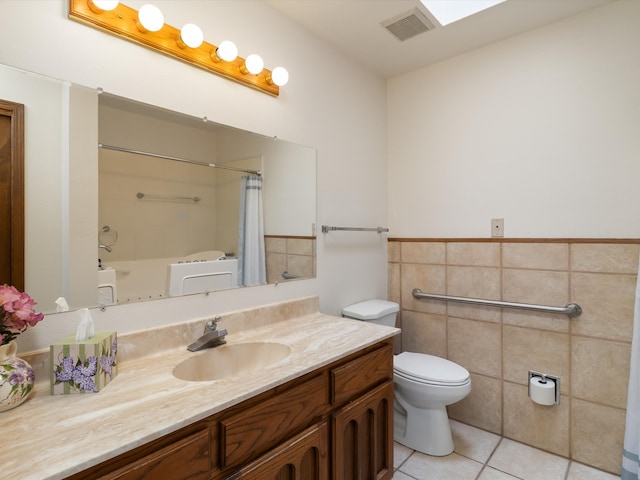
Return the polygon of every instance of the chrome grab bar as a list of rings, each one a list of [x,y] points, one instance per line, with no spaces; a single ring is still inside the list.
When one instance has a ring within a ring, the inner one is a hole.
[[[339,227],[324,225],[322,225],[322,233],[327,233],[330,231],[373,231],[378,233],[389,232],[389,228],[379,227],[369,228],[347,227]]]
[[[448,301],[462,303],[510,308],[548,313],[566,314],[570,317],[574,317],[578,316],[582,313],[582,309],[577,303],[570,303],[563,307],[548,306],[520,303],[481,299],[474,298],[424,293],[416,287],[412,292],[413,297],[417,299],[427,299]]]
[[[282,274],[282,278],[288,280],[288,279],[292,279],[303,278],[303,276],[299,275],[290,274],[288,271],[284,271]]]

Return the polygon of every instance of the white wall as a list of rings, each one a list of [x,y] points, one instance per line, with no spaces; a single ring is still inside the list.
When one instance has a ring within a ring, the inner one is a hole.
[[[389,170],[389,216],[393,237],[489,237],[491,218],[504,218],[506,237],[640,237],[640,87],[640,1],[624,0],[390,80],[388,87]]]
[[[280,98],[274,98],[68,19],[66,0],[4,0],[0,6],[4,26],[0,31],[0,42],[11,47],[0,50],[0,63],[41,73],[173,110],[294,142],[314,146],[318,151],[318,224],[367,226],[386,223],[385,139],[385,82],[362,69],[261,1],[159,1],[168,23],[177,26],[194,20],[203,28],[206,40],[214,44],[228,38],[236,42],[243,57],[254,51],[262,55],[268,68],[283,65],[290,71],[290,83],[282,88]],[[339,313],[343,305],[369,297],[386,295],[386,244],[375,233],[363,238],[318,234],[318,279],[226,292],[192,299],[166,300],[110,309],[106,312],[97,312],[98,328],[109,323],[124,331],[157,323],[173,321],[312,294],[320,295],[321,309],[327,313]],[[47,346],[49,341],[64,335],[75,318],[71,314],[54,317],[21,337],[21,351]],[[139,8],[144,1],[126,1],[130,7]]]

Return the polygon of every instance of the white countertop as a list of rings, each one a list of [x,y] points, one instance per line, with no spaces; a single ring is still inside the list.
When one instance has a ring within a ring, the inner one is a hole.
[[[231,334],[226,337],[228,344],[257,341],[269,341],[287,344],[291,349],[291,355],[266,369],[230,378],[212,381],[190,382],[177,379],[172,374],[173,368],[184,359],[200,354],[187,351],[185,346],[166,350],[161,353],[119,363],[117,377],[98,393],[62,395],[49,395],[49,382],[39,382],[28,400],[19,407],[0,413],[0,430],[3,434],[0,443],[3,453],[0,460],[0,477],[17,480],[30,479],[39,480],[64,478],[209,416],[256,395],[399,333],[398,329],[315,313]]]

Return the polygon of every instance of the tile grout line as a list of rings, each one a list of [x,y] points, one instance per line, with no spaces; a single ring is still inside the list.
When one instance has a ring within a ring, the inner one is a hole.
[[[567,467],[565,473],[564,480],[569,480],[569,477],[573,460],[569,458],[568,459]]]
[[[483,472],[489,465],[489,463],[492,458],[501,444],[503,440],[504,437],[500,436],[499,440],[484,463],[476,479],[477,480],[479,479]]]
[[[417,452],[414,450],[412,450],[410,454],[396,467],[394,467],[394,476],[396,472],[400,471],[400,469],[404,464],[408,462],[408,460]],[[406,475],[412,478],[416,478],[409,475],[404,472],[400,472],[404,475]]]

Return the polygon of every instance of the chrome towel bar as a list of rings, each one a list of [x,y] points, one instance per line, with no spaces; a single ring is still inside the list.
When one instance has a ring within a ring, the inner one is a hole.
[[[197,203],[202,199],[197,196],[186,196],[168,195],[150,194],[146,194],[139,191],[136,195],[137,198],[140,199],[146,198],[160,200],[185,200]]]
[[[436,294],[423,293],[420,289],[416,288],[412,291],[413,297],[417,299],[426,299],[448,301],[462,303],[509,308],[549,313],[565,314],[571,317],[579,316],[582,312],[581,307],[575,303],[570,303],[563,307],[548,306],[510,302],[453,296]]]
[[[322,225],[322,233],[327,233],[330,231],[373,231],[379,233],[388,232],[389,230],[388,228],[380,227],[369,228],[347,227],[339,227],[324,225]]]

